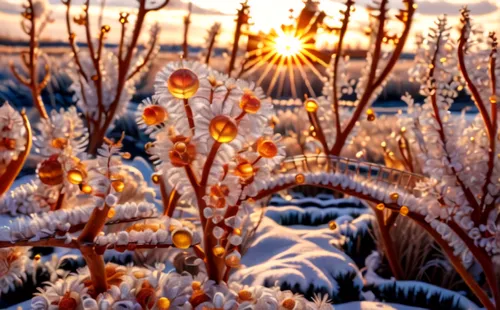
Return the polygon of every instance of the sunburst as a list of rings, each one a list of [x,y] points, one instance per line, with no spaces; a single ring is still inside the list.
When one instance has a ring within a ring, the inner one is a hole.
[[[323,71],[328,65],[330,58],[330,53],[319,51],[316,45],[316,38],[319,28],[323,28],[323,21],[326,16],[325,12],[318,10],[316,1],[307,1],[304,8],[294,22],[288,25],[283,25],[277,29],[273,29],[267,34],[262,33],[249,35],[246,56],[240,72],[240,76],[244,75],[248,76],[259,71],[258,86],[270,78],[266,94],[270,95],[274,90],[274,95],[279,96],[283,95],[287,79],[292,97],[297,97],[297,86],[300,81],[305,84],[310,95],[316,96],[308,74],[312,72],[319,80],[323,78]]]

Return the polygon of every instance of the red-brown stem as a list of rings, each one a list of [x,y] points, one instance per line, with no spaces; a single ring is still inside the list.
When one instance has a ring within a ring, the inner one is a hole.
[[[8,248],[16,246],[23,247],[56,247],[67,248],[78,249],[80,244],[74,240],[67,244],[65,239],[47,238],[36,241],[22,240],[14,242],[0,241],[0,248]]]
[[[485,307],[487,309],[492,309],[490,310],[498,309],[491,302],[488,296],[474,279],[463,265],[461,259],[454,255],[454,251],[448,243],[448,242],[442,239],[441,235],[437,232],[424,220],[422,215],[413,213],[407,215],[416,221],[417,224],[427,231],[440,246],[445,253],[454,268],[459,274],[464,281],[474,294],[481,302]],[[482,271],[486,273],[487,269]]]
[[[230,76],[234,68],[235,63],[239,45],[239,41],[241,36],[242,26],[247,23],[248,16],[247,15],[245,11],[249,8],[245,1],[244,3],[240,3],[242,7],[238,10],[237,20],[236,21],[236,26],[233,41],[231,56],[228,68],[227,74]]]
[[[77,67],[79,73],[83,78],[86,81],[88,81],[88,78],[82,67],[81,63],[79,59],[78,52],[75,42],[75,35],[73,31],[72,33],[71,23],[70,12],[71,0],[65,0],[67,1],[63,3],[66,5],[66,15],[65,13],[66,21],[66,25],[68,33],[68,38],[69,42],[73,55],[75,63]]]
[[[411,149],[406,138],[402,132],[401,137],[398,141],[398,145],[400,153],[402,156],[405,163],[405,167],[411,172],[414,173],[413,160],[412,154],[411,153]]]
[[[29,36],[30,41],[29,42],[28,61],[27,65],[28,69],[29,81],[20,77],[12,64],[11,69],[16,78],[18,78],[21,82],[29,87],[31,92],[33,103],[42,118],[48,119],[48,115],[45,108],[42,100],[40,94],[43,88],[39,85],[38,80],[38,39],[36,27],[36,18],[34,13],[33,2],[32,0],[28,0],[28,8],[31,11],[26,16],[23,12],[23,17],[30,21],[30,26],[29,30],[25,29],[25,31]],[[47,62],[44,80],[46,80],[50,75],[50,73]],[[24,28],[24,24],[22,21],[21,24]]]
[[[465,53],[464,49],[466,44],[466,39],[462,36],[458,43],[457,53],[459,68],[466,83],[466,84],[470,91],[476,105],[481,115],[489,136],[494,134],[493,127],[489,118],[487,109],[486,108],[479,92],[469,75],[465,63]],[[464,32],[465,24],[461,31]]]
[[[388,226],[385,225],[384,214],[383,210],[378,210],[372,206],[372,209],[375,210],[375,213],[382,238],[383,245],[386,255],[387,260],[392,273],[396,280],[400,280],[404,279],[404,273],[399,261],[398,256],[394,248],[394,244],[391,238],[389,231]]]
[[[165,214],[166,215],[170,217],[172,217],[174,212],[177,205],[177,203],[180,197],[180,195],[176,189],[173,189],[169,196],[169,198],[167,208]]]
[[[399,212],[391,211],[391,212],[388,218],[386,219],[385,224],[385,225],[389,231],[390,231],[392,227],[393,227],[396,220],[398,218]]]
[[[413,0],[405,1],[406,7],[407,19],[404,23],[404,29],[390,59],[377,79],[375,77],[378,61],[380,57],[381,46],[384,33],[384,25],[386,18],[386,0],[382,0],[380,5],[379,28],[377,35],[370,73],[365,90],[353,114],[344,130],[341,133],[337,132],[335,142],[330,152],[330,154],[339,156],[348,137],[370,100],[374,91],[380,86],[390,73],[392,70],[402,52],[405,43],[409,34],[412,22],[412,18],[415,11]]]
[[[97,254],[93,246],[81,246],[80,250],[84,258],[89,269],[91,280],[95,290],[96,294],[100,294],[106,292],[108,288],[104,260],[102,255]]]
[[[447,142],[445,134],[444,128],[440,114],[439,108],[437,104],[437,90],[434,84],[431,96],[430,94],[434,117],[439,127],[437,130],[439,134],[440,139],[442,143],[443,151],[449,163],[451,163],[451,157],[446,148]],[[465,195],[470,205],[475,209],[479,207],[475,198],[473,194],[467,186],[463,182],[460,178],[455,168],[452,165],[450,168],[457,181]],[[440,29],[437,36],[436,41],[436,48],[433,55],[430,65],[430,69],[427,76],[428,80],[434,80],[434,73],[436,66],[437,59],[439,51],[440,42],[444,31]]]
[[[131,79],[145,67],[149,62],[155,48],[157,41],[157,36],[153,36],[150,43],[150,47],[143,60],[132,72],[128,77],[127,79],[129,80]]]
[[[215,43],[217,35],[218,34],[213,34],[213,35],[210,39],[210,40],[207,51],[207,55],[205,57],[205,62],[208,66],[210,61],[211,56]]]
[[[127,49],[124,59],[118,59],[118,72],[116,92],[115,97],[109,108],[106,112],[106,117],[103,125],[98,121],[98,127],[92,134],[90,138],[89,149],[89,154],[95,154],[99,146],[102,142],[108,128],[114,119],[114,115],[120,101],[121,94],[125,86],[125,84],[128,79],[128,73],[133,56],[135,51],[145,18],[146,14],[151,11],[159,10],[168,4],[169,0],[165,0],[162,4],[157,7],[150,9],[146,9],[146,0],[139,0],[139,7],[133,32],[131,37],[130,44]]]
[[[193,3],[189,2],[188,7],[188,13],[184,18],[184,26],[183,45],[182,44],[183,52],[183,58],[186,59],[188,58],[188,52],[189,54],[188,45],[188,34],[189,28],[191,21],[192,4]]]
[[[316,137],[320,142],[321,143],[325,153],[329,152],[328,151],[328,145],[325,137],[320,123],[319,122],[316,112],[308,112],[308,117],[312,126],[313,126],[316,133]]]
[[[192,110],[189,104],[189,100],[188,99],[184,99],[184,106],[186,114],[186,118],[187,116],[189,126],[194,136],[195,132],[195,129],[194,118]]]
[[[351,0],[347,0],[345,4],[346,8],[344,14],[343,13],[342,25],[340,29],[339,38],[337,43],[337,47],[334,56],[333,73],[332,82],[332,86],[333,110],[335,119],[336,131],[338,135],[341,131],[341,128],[339,112],[339,106],[338,87],[337,83],[338,73],[338,67],[340,59],[342,56],[343,41],[348,27],[350,17],[351,7],[355,2]],[[327,152],[327,149],[324,151]]]
[[[53,211],[61,209],[62,206],[65,198],[65,194],[61,193],[61,191],[59,191],[59,195],[56,203],[51,211]],[[61,189],[62,191],[62,188]]]
[[[200,183],[200,186],[204,188],[206,187],[211,168],[215,159],[218,150],[221,145],[221,143],[216,141],[215,140],[208,155],[203,168],[202,175]],[[205,192],[202,194],[205,195]]]

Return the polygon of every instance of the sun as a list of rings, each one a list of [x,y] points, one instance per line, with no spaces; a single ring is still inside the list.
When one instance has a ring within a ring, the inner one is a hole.
[[[314,7],[304,7],[297,18],[291,18],[290,23],[281,25],[281,27],[271,29],[267,34],[262,32],[255,34],[250,33],[248,37],[247,50],[238,78],[244,75],[249,76],[259,71],[259,76],[256,81],[257,86],[265,85],[267,96],[273,93],[277,96],[282,96],[285,91],[290,91],[292,96],[296,98],[298,94],[297,85],[305,85],[307,94],[311,96],[316,96],[308,72],[312,72],[316,79],[322,80],[325,68],[327,68],[330,60],[330,54],[317,48],[316,43],[316,37],[319,29],[323,27],[323,20],[327,14]]]
[[[296,37],[291,34],[282,33],[275,38],[274,42],[275,48],[277,53],[283,55],[281,56],[290,57],[296,55],[301,52],[302,46],[303,45],[300,39]]]

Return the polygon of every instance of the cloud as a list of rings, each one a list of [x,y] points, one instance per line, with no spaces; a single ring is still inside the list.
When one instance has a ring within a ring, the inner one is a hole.
[[[470,10],[473,15],[483,15],[492,13],[498,10],[497,5],[491,2],[484,0],[475,3],[454,3],[445,1],[433,2],[423,0],[425,1],[418,1],[418,7],[417,12],[424,15],[439,15],[444,14],[454,16],[452,15],[457,15],[460,13],[460,9],[466,4]]]

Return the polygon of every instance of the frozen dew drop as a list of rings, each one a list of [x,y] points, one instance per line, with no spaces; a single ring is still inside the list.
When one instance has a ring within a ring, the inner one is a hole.
[[[205,218],[210,218],[212,217],[214,213],[212,208],[208,207],[206,207],[205,209],[204,207],[203,214]]]
[[[41,259],[41,255],[40,254],[36,254],[34,257],[35,262],[36,261],[39,261]]]
[[[51,141],[51,146],[57,149],[63,149],[67,144],[67,139],[62,137],[58,138],[56,138]]]
[[[163,107],[156,105],[152,105],[147,107],[143,110],[142,117],[146,125],[150,126],[157,125],[165,121],[167,117],[167,113]]]
[[[282,307],[286,309],[292,310],[295,309],[296,302],[295,301],[293,298],[286,298],[282,303]]]
[[[271,158],[275,157],[278,153],[278,149],[277,145],[271,140],[269,139],[265,139],[263,140],[258,142],[257,150],[260,156],[264,157],[265,158]]]
[[[398,200],[399,196],[399,194],[394,192],[395,193],[391,193],[390,195],[390,199],[395,202]]]
[[[225,259],[225,261],[226,265],[232,268],[238,267],[240,264],[241,258],[241,254],[236,250],[234,250],[234,251],[227,255]]]
[[[370,107],[369,110],[368,108],[366,112],[367,116],[367,120],[370,121],[374,121],[376,118],[374,113],[372,109]]]
[[[159,184],[160,180],[160,175],[156,174],[153,174],[151,178],[152,182],[155,184]]]
[[[179,229],[175,231],[174,231],[172,236],[172,240],[175,247],[182,249],[186,249],[190,247],[192,242],[192,234],[188,231],[184,229]]]
[[[82,171],[76,168],[75,168],[68,171],[67,178],[70,183],[73,184],[77,185],[82,183],[84,178],[84,175]]]
[[[337,227],[337,222],[336,224],[335,220],[331,220],[328,224],[330,230],[335,230]]]
[[[202,285],[201,287],[201,282],[197,281],[193,281],[191,285],[193,290],[193,291],[197,291],[201,289]]]
[[[259,98],[256,97],[253,93],[248,91],[242,96],[239,105],[242,110],[249,114],[254,114],[258,112],[261,106],[261,102]]]
[[[242,238],[238,234],[234,234],[232,235],[228,238],[228,239],[231,244],[235,246],[239,246],[242,242]]]
[[[125,187],[125,182],[124,184],[123,180],[115,180],[111,182],[111,184],[114,190],[119,193],[123,192],[123,191]]]
[[[383,203],[380,203],[376,205],[376,209],[380,210],[384,210],[385,206]]]
[[[316,112],[318,108],[318,104],[315,100],[311,99],[307,99],[304,105],[307,112],[311,113],[315,113]]]
[[[51,157],[43,161],[40,165],[38,171],[38,176],[41,182],[47,185],[57,185],[63,183],[63,176],[64,172],[61,163],[57,159],[57,157]]]
[[[157,302],[157,306],[159,310],[169,310],[171,303],[169,299],[165,297],[160,297]]]
[[[298,184],[303,184],[305,182],[305,178],[303,174],[297,174],[295,177],[295,182]]]
[[[409,208],[406,206],[402,206],[400,209],[400,214],[403,216],[407,216],[409,212]]]
[[[238,293],[238,297],[240,301],[251,301],[252,299],[252,293],[250,291],[246,290],[240,290]]]
[[[80,189],[83,193],[88,194],[90,194],[92,191],[92,187],[90,185],[86,184],[82,184],[80,185]]]
[[[225,253],[225,249],[221,245],[217,245],[212,248],[213,255],[219,258],[221,258],[223,257]]]
[[[220,143],[228,143],[232,141],[237,137],[238,131],[236,123],[230,118],[226,116],[222,115],[218,115],[211,120],[209,127],[209,131],[212,138],[216,141]]]
[[[240,163],[235,167],[234,174],[244,179],[246,179],[251,178],[254,174],[254,170],[252,164],[247,161],[245,161]]]
[[[167,84],[168,89],[173,96],[179,99],[188,99],[194,95],[197,91],[199,87],[199,80],[197,75],[192,71],[186,68],[182,68],[176,70],[172,73],[168,79]]]
[[[225,230],[222,228],[218,226],[217,226],[213,228],[213,235],[216,239],[220,239],[224,236]]]
[[[108,211],[107,216],[109,219],[113,218],[115,216],[116,212],[114,209],[115,208],[110,208]]]

